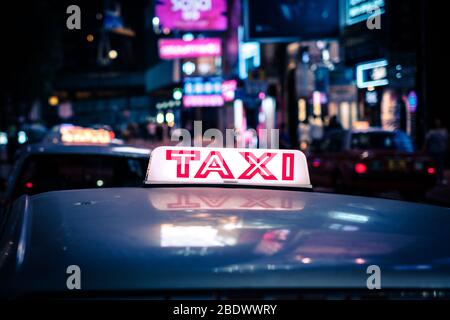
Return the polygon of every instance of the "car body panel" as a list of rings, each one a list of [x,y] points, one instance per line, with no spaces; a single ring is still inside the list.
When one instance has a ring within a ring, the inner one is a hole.
[[[20,198],[11,212],[2,234],[0,252],[0,290],[7,295],[66,292],[67,266],[78,265],[82,273],[82,287],[84,292],[102,291],[111,292],[189,289],[254,289],[351,288],[366,289],[367,267],[372,264],[381,267],[383,288],[450,288],[450,245],[448,229],[450,222],[450,210],[439,207],[388,200],[307,192],[256,189],[252,188],[188,187],[168,188],[154,187],[61,191]]]

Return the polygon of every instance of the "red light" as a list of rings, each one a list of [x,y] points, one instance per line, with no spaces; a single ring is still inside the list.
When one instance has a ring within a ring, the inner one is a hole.
[[[315,168],[319,168],[321,163],[320,164],[320,160],[319,159],[315,159],[314,161],[313,159],[312,166]]]
[[[26,184],[25,182],[25,186],[28,190],[29,189],[33,188],[33,183],[31,182],[27,182]]]
[[[427,169],[427,173],[430,175],[434,175],[436,173],[436,169],[434,167],[430,167]]]
[[[357,163],[355,166],[355,172],[359,174],[365,174],[367,171],[367,166],[365,164],[361,163]]]

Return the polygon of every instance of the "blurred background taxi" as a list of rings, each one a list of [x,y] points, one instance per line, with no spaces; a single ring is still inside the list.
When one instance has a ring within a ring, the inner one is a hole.
[[[143,184],[150,153],[149,149],[139,148],[125,145],[121,140],[115,139],[114,133],[105,127],[84,128],[67,124],[52,128],[42,139],[40,143],[29,144],[16,153],[14,160],[14,165],[10,172],[8,181],[4,180],[4,193],[0,199],[4,207],[11,205],[16,199],[23,195],[32,195],[45,192],[61,190],[99,188],[124,187],[137,187]]]
[[[369,129],[367,130],[334,130],[326,134],[323,139],[314,146],[309,156],[310,171],[314,185],[320,187],[330,187],[340,193],[348,192],[363,193],[385,193],[391,191],[398,191],[405,199],[423,200],[424,195],[436,185],[436,166],[432,158],[422,153],[416,152],[410,137],[401,131],[389,131],[378,129]]]

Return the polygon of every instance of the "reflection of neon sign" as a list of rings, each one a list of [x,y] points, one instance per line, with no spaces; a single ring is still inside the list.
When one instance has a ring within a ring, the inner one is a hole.
[[[386,85],[390,84],[387,78],[387,71],[388,61],[385,59],[375,61],[361,64],[356,66],[356,70],[357,86],[359,88],[364,88],[380,86]]]
[[[190,41],[186,41],[181,39],[159,39],[159,52],[161,59],[168,59],[191,58],[211,56],[219,56],[222,54],[221,41],[219,38],[210,38],[206,39],[195,39]]]
[[[259,195],[249,192],[242,192],[242,190],[225,194],[219,190],[206,194],[200,189],[187,191],[181,190],[173,190],[169,192],[155,191],[149,194],[149,199],[153,207],[160,211],[200,210],[206,210],[210,211],[221,210],[245,212],[252,211],[261,211],[261,209],[266,209],[272,211],[289,211],[293,212],[303,210],[305,205],[305,201],[291,196],[286,196],[281,193],[269,197],[263,193]]]

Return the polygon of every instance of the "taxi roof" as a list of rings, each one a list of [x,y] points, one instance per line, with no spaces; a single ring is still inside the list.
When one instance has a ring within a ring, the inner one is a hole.
[[[450,244],[448,230],[450,223],[450,209],[399,201],[307,192],[234,188],[200,187],[171,188],[151,187],[62,191],[52,192],[23,198],[15,204],[16,217],[22,227],[11,231],[8,261],[16,276],[5,272],[7,263],[3,263],[0,281],[5,281],[19,293],[66,292],[66,267],[74,264],[81,267],[83,278],[83,291],[116,291],[194,289],[285,288],[366,288],[367,265],[378,265],[382,269],[382,288],[450,288]]]

